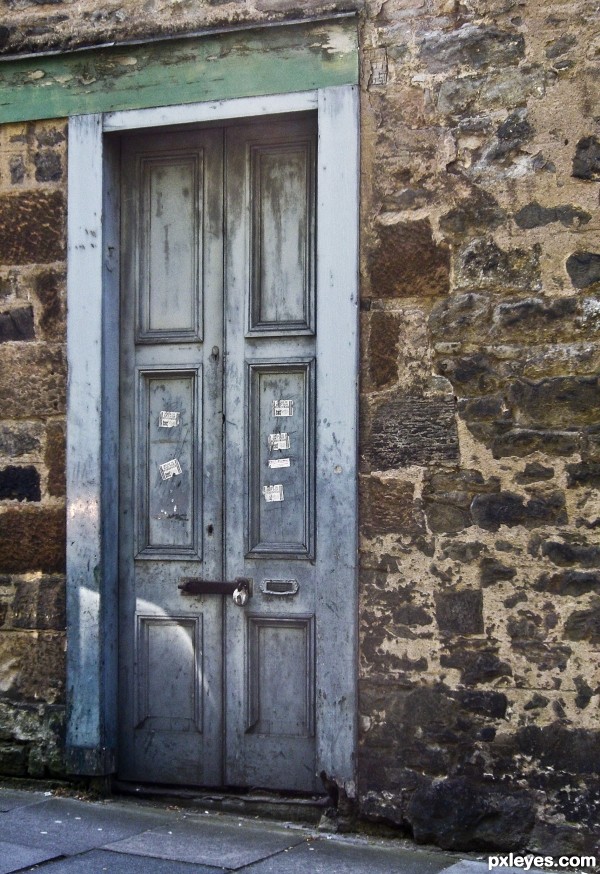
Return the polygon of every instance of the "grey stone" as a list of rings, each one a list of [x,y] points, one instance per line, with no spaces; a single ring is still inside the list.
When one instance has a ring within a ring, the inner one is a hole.
[[[520,290],[530,292],[541,287],[540,268],[540,248],[537,244],[528,249],[517,248],[503,251],[490,237],[483,237],[470,243],[459,252],[456,278],[457,288],[471,288],[475,291],[494,286],[503,291]]]
[[[158,822],[162,823],[169,819],[169,812],[135,808],[117,803],[92,804],[69,798],[52,798],[28,807],[14,809],[2,815],[2,834],[9,842],[22,843],[23,835],[27,834],[30,847],[44,850],[55,855],[70,855],[87,851],[150,829]],[[171,817],[174,821],[177,815],[173,813]]]
[[[103,850],[93,850],[86,853],[46,864],[43,870],[52,874],[215,874],[216,868],[196,865],[191,869],[190,864],[146,857],[136,857],[129,854],[121,854],[116,852]]]
[[[41,439],[43,432],[43,426],[38,423],[16,423],[12,425],[0,425],[0,454],[9,457],[15,458],[32,453],[37,453],[41,448]]]
[[[593,180],[600,179],[600,140],[595,136],[590,136],[581,139],[577,144],[576,151],[573,161],[572,175],[577,178],[588,180]]]
[[[422,40],[419,48],[420,56],[432,72],[444,72],[452,69],[459,65],[465,65],[477,70],[491,64],[499,66],[515,64],[523,57],[525,43],[522,35],[495,27],[485,27],[466,24],[459,28],[445,33],[436,32],[427,34]]]
[[[33,310],[31,306],[27,306],[13,309],[0,314],[0,343],[11,341],[22,341],[35,339],[35,332],[33,318]]]
[[[59,854],[51,850],[47,851],[42,849],[37,849],[15,843],[0,841],[0,874],[11,874],[14,872],[20,871],[31,866],[40,864],[57,857]]]
[[[505,491],[495,494],[477,495],[473,500],[471,511],[474,523],[487,530],[496,531],[503,525],[511,527],[519,525],[531,528],[547,524],[566,524],[567,520],[564,495],[558,491],[549,495],[535,496],[527,501],[520,495],[511,492]]]
[[[573,284],[577,288],[586,288],[600,281],[600,254],[584,251],[573,253],[567,260],[566,265],[567,272]]]
[[[390,874],[395,871],[404,874],[436,874],[447,866],[450,859],[442,854],[422,854],[406,849],[381,848],[370,846],[362,846],[357,843],[350,845],[342,845],[334,839],[328,840],[319,840],[306,843],[252,866],[252,874],[322,874]]]
[[[268,831],[245,820],[238,822],[218,822],[211,818],[190,816],[184,820],[176,822],[169,826],[163,826],[108,844],[104,847],[118,852],[220,867],[237,868],[248,865],[302,843],[304,839],[302,833],[272,826]]]
[[[591,214],[580,208],[569,205],[561,205],[553,207],[544,207],[535,201],[522,208],[515,216],[515,220],[518,226],[524,229],[530,229],[547,225],[553,223],[559,222],[566,227],[577,227],[588,223],[592,218]]]
[[[436,398],[410,397],[383,403],[375,411],[371,428],[364,447],[365,453],[373,468],[382,470],[418,464],[429,464],[439,461],[458,461],[458,440],[455,417],[455,402],[453,398]]]
[[[438,625],[441,631],[457,634],[478,634],[484,631],[483,616],[483,607],[482,592],[477,589],[466,589],[462,590],[444,591],[436,594],[435,599],[436,608],[435,612]]]

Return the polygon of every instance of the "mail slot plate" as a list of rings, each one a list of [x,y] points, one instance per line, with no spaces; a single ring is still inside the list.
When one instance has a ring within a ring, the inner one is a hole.
[[[298,592],[299,586],[297,580],[293,579],[263,579],[260,584],[260,589],[263,594],[278,596],[293,596]]]

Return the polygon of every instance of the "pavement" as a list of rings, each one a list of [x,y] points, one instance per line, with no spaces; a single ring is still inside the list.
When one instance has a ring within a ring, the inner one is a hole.
[[[0,788],[0,874],[37,870],[43,874],[177,874],[215,874],[232,871],[247,874],[355,874],[484,874],[488,871],[487,857],[467,858],[433,849],[418,848],[409,841],[353,835],[325,834],[310,826],[187,808],[166,802],[151,802],[123,795],[97,800],[12,787]]]

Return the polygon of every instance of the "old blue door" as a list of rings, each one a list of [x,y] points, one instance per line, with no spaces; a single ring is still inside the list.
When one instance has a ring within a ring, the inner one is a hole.
[[[334,325],[317,325],[316,240],[316,119],[309,114],[290,119],[129,136],[122,141],[121,231],[120,688],[120,776],[126,779],[176,784],[255,786],[312,791],[318,788],[317,635],[346,635],[330,610],[324,628],[323,595],[335,574],[323,574],[318,554],[336,552],[326,533],[339,507],[332,501],[316,513],[318,482],[315,459],[318,441],[332,441],[326,416],[317,421],[317,397],[324,379],[354,384],[355,373],[319,373],[316,354],[317,331],[335,333]],[[232,598],[230,582],[244,578],[250,597]]]

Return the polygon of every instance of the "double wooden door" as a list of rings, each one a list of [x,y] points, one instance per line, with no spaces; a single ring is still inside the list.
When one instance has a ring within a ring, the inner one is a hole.
[[[316,422],[316,399],[321,377],[316,364],[317,332],[333,328],[316,324],[316,125],[313,115],[290,119],[129,136],[122,143],[121,227],[120,564],[120,776],[125,779],[174,784],[253,786],[313,791],[320,786],[315,775],[317,725],[315,640],[321,629],[319,588],[329,584],[319,573],[317,551],[327,549],[327,508],[322,513],[317,544],[316,496],[319,485],[315,464],[317,440],[328,440],[327,421]],[[226,584],[245,578],[251,594],[246,603],[236,604]],[[335,621],[330,618],[326,634],[336,634]]]

